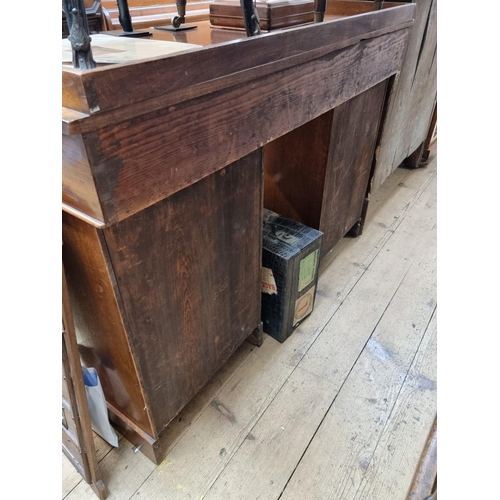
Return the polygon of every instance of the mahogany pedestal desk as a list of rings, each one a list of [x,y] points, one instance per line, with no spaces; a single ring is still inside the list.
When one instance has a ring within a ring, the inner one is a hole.
[[[211,29],[208,21],[198,23],[199,29],[180,33],[154,31],[154,38],[201,44],[203,48],[126,64],[108,65],[85,71],[63,66],[63,256],[82,363],[97,368],[114,423],[157,464],[166,453],[161,439],[164,429],[248,336],[260,336],[260,285],[263,178],[262,147],[387,80],[399,70],[414,14],[413,4],[345,17],[328,9],[325,21],[245,39],[240,32]]]

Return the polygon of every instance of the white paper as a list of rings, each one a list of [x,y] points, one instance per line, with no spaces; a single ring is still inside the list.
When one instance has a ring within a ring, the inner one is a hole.
[[[149,40],[138,38],[122,37],[103,34],[91,34],[91,40],[92,54],[96,63],[105,63],[112,64],[129,62],[174,54],[179,52],[193,50],[203,46],[199,45],[178,42],[157,40]],[[71,45],[68,39],[62,39],[62,63],[72,63],[72,52]]]

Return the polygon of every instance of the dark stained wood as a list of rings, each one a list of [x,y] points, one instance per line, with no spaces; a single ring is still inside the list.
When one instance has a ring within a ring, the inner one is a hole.
[[[119,291],[109,259],[102,231],[68,214],[63,213],[63,257],[77,335],[81,359],[86,366],[96,368],[108,403],[124,414],[139,427],[152,435],[153,429],[148,413],[146,402],[135,374],[135,364],[126,335],[125,319],[122,314]]]
[[[321,222],[321,212],[331,133],[333,114],[332,110],[312,120],[281,137],[271,142],[264,147],[264,206],[269,209],[281,215],[309,226],[318,229]]]
[[[257,2],[255,6],[260,22],[260,29],[263,31],[269,31],[280,28],[313,22],[314,1],[312,0],[306,2],[277,5],[272,3]],[[233,0],[229,3],[227,0],[219,1],[215,0],[210,3],[209,12],[209,16],[211,25],[235,29],[245,29],[241,5],[239,0]]]
[[[78,471],[92,488],[100,500],[104,500],[107,495],[107,490],[101,478],[93,438],[90,416],[76,340],[75,330],[65,274],[63,266],[62,273],[62,311],[63,315],[62,350],[62,373],[63,377],[62,406],[63,417],[62,434],[62,450]]]
[[[331,0],[327,1],[326,10],[326,15],[335,15],[350,16],[375,11],[375,2],[372,0],[363,1],[357,0]],[[405,2],[384,2],[381,8],[386,9],[391,8],[396,6],[405,5]]]
[[[408,31],[413,22],[414,6],[405,5],[259,36],[213,44],[190,52],[134,63],[105,66],[88,71],[63,68],[63,135],[70,137],[63,147],[63,211],[64,258],[75,315],[80,353],[83,362],[98,369],[112,415],[154,461],[162,460],[161,436],[166,426],[248,336],[260,343],[260,284],[263,188],[261,147],[327,113],[335,121],[335,109],[398,72],[406,49]],[[329,131],[321,131],[315,140],[329,163],[332,150]],[[326,171],[322,182],[329,185]]]
[[[74,136],[62,135],[62,147],[65,152],[63,164],[63,196],[62,201],[65,206],[75,210],[79,213],[83,213],[94,219],[102,221],[104,219],[99,199],[94,182],[92,171],[86,154],[84,138],[78,135]]]
[[[319,229],[325,233],[322,250],[324,256],[362,217],[365,199],[369,192],[369,182],[387,85],[385,81],[345,103],[334,110],[330,148],[322,208],[322,217]]]
[[[287,62],[290,66],[358,43],[384,34],[400,30],[413,24],[414,5],[402,5],[390,9],[337,19],[265,34],[258,37],[242,38],[240,33],[233,34],[233,40],[241,39],[238,44],[227,42],[209,46],[186,53],[115,66],[111,65],[85,72],[68,67],[63,69],[63,106],[94,115],[134,105],[129,111],[132,116],[138,114],[137,103],[174,95],[176,103],[200,94],[185,95],[201,84],[210,82],[210,86],[202,89],[206,93],[229,87],[237,83],[243,83],[287,67],[282,65]],[[234,81],[239,72],[245,72],[242,80]],[[155,29],[154,38],[166,36]],[[210,25],[206,22],[207,36],[210,41]],[[109,116],[108,122],[116,122],[116,116]],[[156,102],[156,108],[164,105],[161,100]],[[85,100],[80,93],[83,88],[85,93]],[[89,128],[96,128],[93,121]],[[181,88],[184,94],[178,94]]]
[[[63,219],[64,255],[75,312],[80,354],[85,364],[98,370],[110,410],[123,428],[134,433],[141,443],[153,445],[166,426],[224,363],[245,339],[261,329],[260,315],[262,203],[262,154],[260,149],[182,191],[107,229],[98,229],[66,213]],[[163,458],[153,454],[155,461]]]
[[[103,231],[111,262],[118,281],[125,315],[128,319],[128,336],[147,396],[157,435],[252,332],[260,322],[261,172],[261,152],[256,152],[163,201]]]
[[[268,144],[264,149],[265,180],[264,207],[324,232],[322,255],[326,254],[362,217],[366,198],[387,83],[384,81],[288,134]]]
[[[249,343],[258,347],[261,347],[263,343],[263,324],[264,323],[260,322],[259,326],[255,329],[254,330],[250,336],[246,339]]]
[[[387,111],[384,120],[383,131],[377,153],[373,189],[377,189],[396,167],[416,151],[425,140],[429,129],[437,93],[437,0],[417,0],[417,5],[415,24],[410,31],[407,50],[400,74],[396,78],[388,103]]]
[[[377,38],[368,40],[279,73],[278,80],[276,75],[269,75],[245,86],[236,86],[226,91],[208,95],[150,113],[98,130],[95,141],[89,141],[87,149],[104,215],[103,223],[108,224],[121,220],[186,187],[218,169],[233,162],[274,139],[298,127],[394,74],[397,70],[404,54],[407,31],[403,29]]]

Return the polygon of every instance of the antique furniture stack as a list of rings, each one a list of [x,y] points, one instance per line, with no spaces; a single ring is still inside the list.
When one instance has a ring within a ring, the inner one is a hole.
[[[325,232],[323,254],[351,229],[359,235],[388,91],[404,60],[409,33],[414,21],[415,5],[385,3],[385,9],[374,11],[372,2],[329,2],[324,21],[244,39],[243,32],[214,29],[208,20],[198,23],[199,29],[179,34],[153,30],[154,39],[200,44],[201,48],[126,64],[104,65],[85,71],[63,65],[63,257],[82,364],[97,368],[114,424],[156,464],[165,456],[161,438],[168,424],[246,339],[261,343],[261,270],[263,206]]]

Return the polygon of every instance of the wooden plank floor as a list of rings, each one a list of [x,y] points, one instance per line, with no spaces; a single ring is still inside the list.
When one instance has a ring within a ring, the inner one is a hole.
[[[110,491],[109,499],[142,499],[341,500],[406,500],[436,416],[436,333],[437,329],[436,268],[436,154],[426,168],[415,170],[397,169],[372,198],[364,233],[359,239],[343,239],[322,262],[315,311],[283,345],[268,336],[260,349],[245,343],[168,429],[169,453],[162,464],[155,466],[123,438],[115,450],[96,437],[103,478]],[[94,493],[63,456],[62,497],[68,500],[95,499]]]

